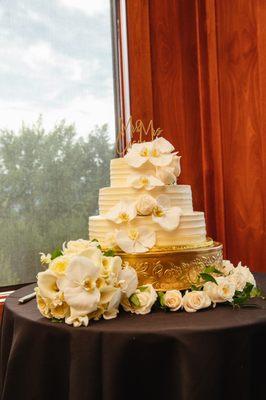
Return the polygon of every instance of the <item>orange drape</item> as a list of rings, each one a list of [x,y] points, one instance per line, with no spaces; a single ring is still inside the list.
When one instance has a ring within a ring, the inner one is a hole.
[[[182,156],[182,172],[180,183],[191,184],[194,198],[194,210],[205,210],[209,235],[224,243],[226,256],[234,262],[241,261],[257,271],[266,271],[266,242],[265,238],[266,214],[266,117],[265,109],[266,99],[266,57],[264,48],[266,41],[266,2],[258,0],[225,0],[221,1],[209,0],[127,0],[127,24],[131,114],[136,119],[141,118],[145,123],[153,118],[155,126],[163,128],[165,137],[171,140]]]

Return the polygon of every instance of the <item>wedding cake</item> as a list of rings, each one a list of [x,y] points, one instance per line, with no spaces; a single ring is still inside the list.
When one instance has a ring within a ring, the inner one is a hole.
[[[194,211],[193,207],[191,186],[176,183],[181,171],[180,162],[181,158],[175,150],[171,143],[162,137],[158,137],[152,141],[132,144],[124,157],[111,160],[110,167],[110,176],[111,186],[99,190],[99,215],[89,217],[89,240],[97,240],[103,249],[112,249],[127,260],[129,255],[134,256],[135,262],[143,273],[143,255],[156,254],[152,267],[165,264],[157,256],[163,253],[167,255],[174,252],[189,251],[190,256],[189,263],[195,262],[192,249],[205,249],[213,246],[213,241],[206,237],[206,226],[204,212]],[[146,278],[150,277],[151,271],[147,272],[146,264]],[[218,262],[223,261],[220,253]],[[180,259],[184,264],[184,257]],[[211,259],[212,263],[218,260]]]

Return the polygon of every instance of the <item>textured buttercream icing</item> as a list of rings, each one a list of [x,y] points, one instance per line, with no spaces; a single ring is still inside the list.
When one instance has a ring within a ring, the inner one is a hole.
[[[110,179],[111,187],[122,187],[129,186],[128,182],[128,178],[134,174],[138,173],[139,174],[149,174],[155,176],[156,176],[156,172],[154,166],[150,165],[145,165],[137,169],[135,168],[130,167],[127,163],[124,158],[115,158],[117,159],[112,159],[110,165]]]
[[[99,194],[99,209],[100,215],[106,213],[113,207],[121,200],[137,200],[141,195],[146,194],[148,190],[142,189],[136,189],[129,187],[108,187],[100,189]],[[172,207],[180,207],[184,213],[189,213],[193,212],[191,187],[188,185],[169,185],[167,186],[157,187],[147,193],[149,194],[155,198],[162,194],[166,194],[169,197]]]
[[[191,187],[187,185],[177,185],[177,179],[180,174],[180,157],[175,153],[172,145],[162,137],[151,142],[133,144],[124,158],[111,159],[110,168],[111,187],[102,188],[99,192],[99,216],[93,216],[89,218],[89,236],[91,240],[97,239],[103,248],[113,248],[128,252],[142,252],[151,251],[155,249],[202,244],[206,243],[206,227],[204,213],[193,211]]]
[[[177,246],[200,243],[205,243],[206,239],[206,229],[204,216],[204,212],[194,212],[186,215],[181,215],[179,227],[173,231],[168,232],[162,229],[158,224],[154,223],[150,216],[139,216],[130,222],[130,228],[138,228],[142,226],[149,228],[156,233],[156,243],[155,248]],[[119,227],[113,222],[105,219],[104,216],[95,216],[89,218],[89,230],[91,239],[97,238],[103,248],[108,248],[113,241],[114,240],[110,232],[114,232],[117,229],[127,230],[129,227],[127,223],[120,224]]]

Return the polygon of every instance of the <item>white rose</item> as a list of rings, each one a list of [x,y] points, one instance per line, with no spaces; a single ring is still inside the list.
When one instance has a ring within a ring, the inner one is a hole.
[[[65,245],[64,243],[63,248],[63,254],[66,255],[80,255],[85,251],[89,249],[97,247],[100,244],[96,241],[91,241],[80,239],[79,239],[75,241],[70,241]]]
[[[148,314],[151,310],[151,309],[157,298],[157,294],[152,285],[149,284],[144,286],[141,290],[137,289],[135,293],[133,294],[135,298],[135,304],[131,301],[125,296],[123,296],[121,304],[125,310],[126,311],[130,311],[131,313],[140,314],[145,315],[143,314]]]
[[[228,260],[223,260],[223,265],[221,269],[221,272],[226,275],[229,275],[234,269],[234,265]]]
[[[183,306],[186,312],[195,312],[198,310],[209,307],[211,304],[211,300],[207,293],[204,291],[193,291],[189,292],[187,291],[183,298]]]
[[[135,313],[138,314],[143,314],[141,315],[148,314],[151,310],[151,309],[157,298],[157,294],[155,290],[152,285],[149,284],[144,286],[146,286],[146,288],[143,292],[138,289],[135,293],[139,301],[140,305],[140,307],[136,307],[135,309]]]
[[[118,277],[119,285],[123,294],[125,294],[127,298],[131,296],[136,290],[138,285],[138,278],[135,269],[126,264],[126,266],[121,270],[119,275]]]
[[[139,215],[150,215],[157,204],[156,200],[151,196],[147,194],[139,197],[136,203],[136,208]]]
[[[246,284],[246,283],[250,283],[256,287],[256,283],[253,275],[250,271],[248,267],[244,266],[242,266],[240,262],[238,265],[232,272],[229,276],[230,281],[234,283],[236,288],[236,290],[241,291],[245,288]]]
[[[209,297],[214,304],[228,301],[231,302],[235,293],[235,287],[234,283],[230,281],[227,277],[219,277],[216,280],[217,284],[213,283],[215,282],[207,282],[205,283],[203,288],[204,292],[206,292]]]
[[[176,290],[170,290],[165,292],[163,299],[165,307],[166,305],[172,311],[176,311],[182,307],[182,295],[180,291]]]

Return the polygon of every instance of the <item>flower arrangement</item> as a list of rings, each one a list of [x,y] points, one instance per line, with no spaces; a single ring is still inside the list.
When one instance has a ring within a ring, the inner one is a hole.
[[[47,269],[37,275],[37,286],[35,290],[38,309],[43,316],[57,322],[64,322],[77,328],[82,325],[87,326],[90,320],[111,319],[118,316],[120,304],[125,311],[137,314],[146,314],[150,312],[153,306],[172,311],[184,310],[188,312],[194,312],[211,306],[215,307],[217,303],[227,303],[237,307],[246,303],[252,297],[263,297],[261,291],[256,285],[255,279],[248,267],[243,267],[240,262],[236,268],[228,261],[224,261],[221,271],[212,267],[208,267],[201,273],[193,286],[183,294],[177,290],[171,290],[164,292],[156,292],[152,285],[138,286],[138,278],[135,270],[127,264],[123,265],[120,257],[114,255],[111,249],[103,253],[98,242],[79,239],[63,245],[62,250],[58,249],[52,254],[41,254],[41,262],[48,265]]]

